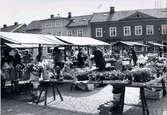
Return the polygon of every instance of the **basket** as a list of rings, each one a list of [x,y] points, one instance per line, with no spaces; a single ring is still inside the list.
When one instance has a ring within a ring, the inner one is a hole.
[[[145,98],[148,99],[154,100],[161,99],[163,96],[163,90],[161,89],[162,90],[157,90],[153,91],[155,90],[145,89]]]

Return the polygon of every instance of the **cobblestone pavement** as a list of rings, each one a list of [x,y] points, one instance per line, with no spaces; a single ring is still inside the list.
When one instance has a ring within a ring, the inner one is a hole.
[[[6,98],[2,98],[1,103],[1,110],[2,114],[0,115],[91,115],[88,113],[82,113],[70,111],[62,109],[55,108],[51,107],[41,106],[34,104],[29,104],[21,99],[22,98],[13,95],[11,99],[11,97]],[[148,103],[150,114],[150,115],[167,115],[167,114],[165,114],[165,108],[167,112],[167,96],[159,100],[154,100],[150,101],[150,100],[147,101]],[[124,115],[142,115],[142,109],[140,108],[134,107],[124,113]],[[75,94],[80,93],[76,96],[87,96],[91,94],[93,92],[88,93],[88,95],[85,93],[81,93],[73,91],[72,93]],[[64,96],[64,93],[63,94]]]

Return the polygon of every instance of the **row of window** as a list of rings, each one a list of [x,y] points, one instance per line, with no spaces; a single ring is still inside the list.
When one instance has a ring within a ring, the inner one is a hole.
[[[83,37],[83,30],[79,30],[73,31],[75,30],[71,31],[71,30],[67,32],[67,35],[70,36],[76,36]],[[56,35],[58,36],[62,36],[63,35],[62,32],[55,32],[54,29],[49,29],[49,31],[47,31],[44,33]]]
[[[80,37],[83,37],[83,30],[79,30],[75,31],[74,30],[72,31],[68,31],[68,36],[75,36],[76,35]]]
[[[123,32],[124,36],[131,36],[131,26],[124,26],[123,28]],[[135,35],[138,36],[142,35],[143,33],[143,28],[140,24],[139,26],[135,26],[134,30],[135,28]],[[153,35],[154,33],[154,26],[152,25],[146,25],[146,34],[149,35]],[[117,35],[117,27],[110,27],[109,30],[109,36],[112,37],[116,37]],[[103,32],[102,28],[96,28],[96,37],[103,37]],[[163,34],[167,34],[167,24],[163,24],[162,26],[161,24],[161,31],[162,29],[161,33]]]
[[[62,25],[62,21],[49,21],[45,23],[43,23],[42,28],[54,28],[54,27]]]

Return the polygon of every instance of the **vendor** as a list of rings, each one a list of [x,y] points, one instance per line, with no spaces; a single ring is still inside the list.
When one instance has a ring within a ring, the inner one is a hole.
[[[86,57],[85,55],[84,57],[84,53],[82,48],[79,48],[79,52],[77,56],[78,63],[78,67],[83,67],[85,65]]]
[[[96,67],[100,69],[98,70],[104,70],[105,68],[106,63],[102,52],[101,53],[100,49],[97,49],[96,46],[93,52],[94,57],[90,60],[94,60],[96,64]]]
[[[13,58],[13,66],[16,67],[18,65],[16,64],[21,64],[21,55],[18,51],[18,49],[14,49],[15,54]]]
[[[60,49],[57,48],[59,47],[55,47],[53,51],[53,56],[54,64],[54,68],[56,68],[56,71],[58,75],[58,80],[60,76],[59,77],[60,71],[64,66],[64,59],[62,53]]]
[[[24,56],[23,55],[23,60],[24,64],[27,64],[31,62],[32,60],[32,56],[29,52],[29,50],[26,50]]]

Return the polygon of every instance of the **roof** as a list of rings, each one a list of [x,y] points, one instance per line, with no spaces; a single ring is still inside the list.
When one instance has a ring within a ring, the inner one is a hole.
[[[120,42],[116,42],[116,43],[112,45],[122,44],[130,46],[147,46],[147,45],[137,42],[124,41],[118,41]]]
[[[15,25],[11,25],[6,27],[2,27],[1,30],[3,32],[25,32],[26,24],[13,24]]]
[[[42,20],[36,20],[34,21],[33,21],[29,24],[28,25],[26,28],[26,30],[37,30],[42,29]]]
[[[69,23],[67,27],[71,27],[82,26],[87,26],[88,25],[90,20],[91,20],[92,16],[93,15],[85,15],[83,16],[77,16],[70,18],[72,19],[70,23]]]
[[[60,45],[65,45],[67,44],[57,39],[52,39],[55,38],[54,36],[50,35],[34,34],[18,33],[4,32],[0,32],[0,39],[2,39],[14,41],[14,43],[25,44],[47,44],[51,45],[49,44]]]
[[[86,46],[87,45],[111,45],[109,44],[104,42],[93,38],[87,37],[78,37],[64,36],[56,36],[56,38],[60,40],[69,44],[76,45]]]
[[[147,43],[155,46],[164,47],[165,45],[153,42],[149,42]]]
[[[167,10],[167,9],[163,8],[159,9],[146,9],[130,10],[120,11],[116,11],[111,15],[109,15],[109,12],[106,12],[94,13],[92,18],[91,21],[92,22],[97,22],[112,21],[117,21],[128,17],[132,15],[137,12],[143,13],[150,16],[157,18],[166,18],[167,16],[166,12]]]
[[[28,25],[26,28],[26,31],[31,30],[38,30],[42,29],[42,25],[45,21],[52,20],[60,20],[61,18],[61,20],[65,19],[69,19],[70,18],[62,17],[53,17],[55,18],[51,18],[40,20],[35,20],[33,21],[29,24]]]

